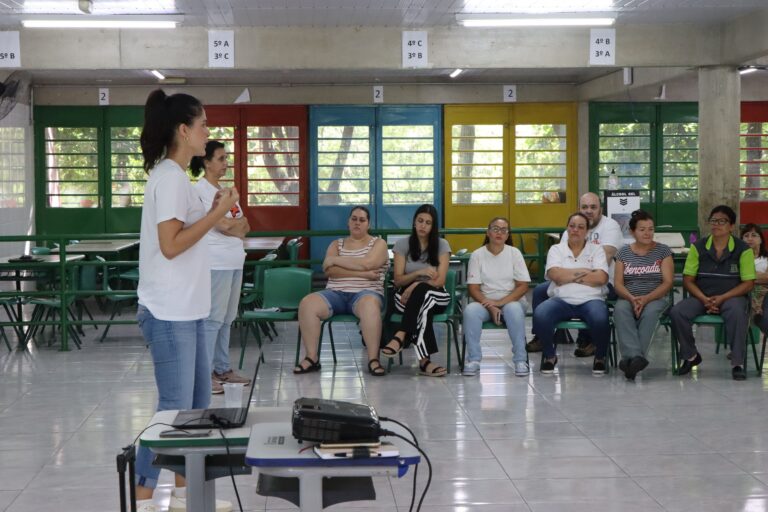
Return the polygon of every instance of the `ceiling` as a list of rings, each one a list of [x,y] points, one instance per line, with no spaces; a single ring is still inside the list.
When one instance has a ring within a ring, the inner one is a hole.
[[[426,27],[455,25],[455,14],[540,12],[543,6],[552,6],[561,12],[611,12],[616,14],[618,23],[699,23],[710,24],[726,22],[766,7],[766,0],[93,0],[92,14],[183,14],[183,25],[212,27],[313,26],[321,27],[350,26]],[[80,14],[77,0],[0,0],[0,29],[18,27],[23,14]]]
[[[564,12],[614,13],[618,24],[659,24],[678,23],[717,24],[731,21],[768,6],[768,0],[92,0],[92,14],[183,14],[182,26],[197,26],[214,28],[275,26],[280,27],[305,26],[324,27],[354,26],[419,28],[456,25],[456,14],[534,12],[544,6],[558,6]],[[453,69],[377,69],[350,71],[311,69],[283,71],[206,69],[160,70],[168,76],[184,77],[189,85],[289,85],[433,83],[474,84],[486,83],[551,84],[580,84],[615,71],[611,67],[558,69],[469,69],[456,80],[446,78]],[[102,70],[29,70],[34,85],[145,85],[157,82],[146,70]],[[0,30],[18,29],[24,14],[82,14],[78,7],[78,0],[0,0]]]

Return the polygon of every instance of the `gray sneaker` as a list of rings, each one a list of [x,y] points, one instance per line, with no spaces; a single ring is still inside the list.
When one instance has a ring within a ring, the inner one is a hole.
[[[213,380],[222,383],[241,383],[247,386],[250,384],[251,380],[238,374],[231,369],[221,374],[214,371],[212,375]]]
[[[214,378],[212,380],[212,394],[223,394],[224,390],[222,384]]]
[[[530,372],[529,364],[525,361],[521,361],[514,364],[515,368],[515,376],[528,376]]]
[[[464,365],[463,374],[465,376],[475,376],[479,374],[480,368],[480,361],[469,361]]]

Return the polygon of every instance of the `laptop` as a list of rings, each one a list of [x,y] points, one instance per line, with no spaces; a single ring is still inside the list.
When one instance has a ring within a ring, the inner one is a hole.
[[[244,406],[237,408],[219,408],[197,409],[185,410],[179,411],[171,425],[177,429],[202,429],[235,428],[242,427],[245,423],[247,418],[250,402],[254,392],[257,376],[262,360],[261,354],[258,358],[250,386],[250,392]]]

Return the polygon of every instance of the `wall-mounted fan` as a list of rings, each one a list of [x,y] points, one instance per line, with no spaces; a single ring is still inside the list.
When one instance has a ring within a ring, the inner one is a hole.
[[[29,80],[28,76],[21,72],[14,72],[9,75],[6,80],[0,83],[0,120],[8,116],[15,106],[19,101],[29,103]]]

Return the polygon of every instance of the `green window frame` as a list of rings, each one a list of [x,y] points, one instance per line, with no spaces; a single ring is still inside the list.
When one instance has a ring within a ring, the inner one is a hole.
[[[591,103],[589,109],[590,134],[589,139],[589,180],[590,190],[597,192],[602,198],[611,172],[615,169],[619,182],[619,189],[641,190],[641,207],[654,215],[657,225],[669,225],[675,228],[688,228],[697,224],[698,183],[699,173],[698,134],[698,105],[693,103],[638,104],[616,103]]]
[[[42,106],[34,110],[36,205],[36,229],[40,234],[139,232],[145,177],[139,143],[139,137],[143,119],[143,107],[64,107]]]
[[[25,204],[25,182],[26,152],[25,148],[26,128],[18,126],[0,127],[0,208],[22,208]]]

